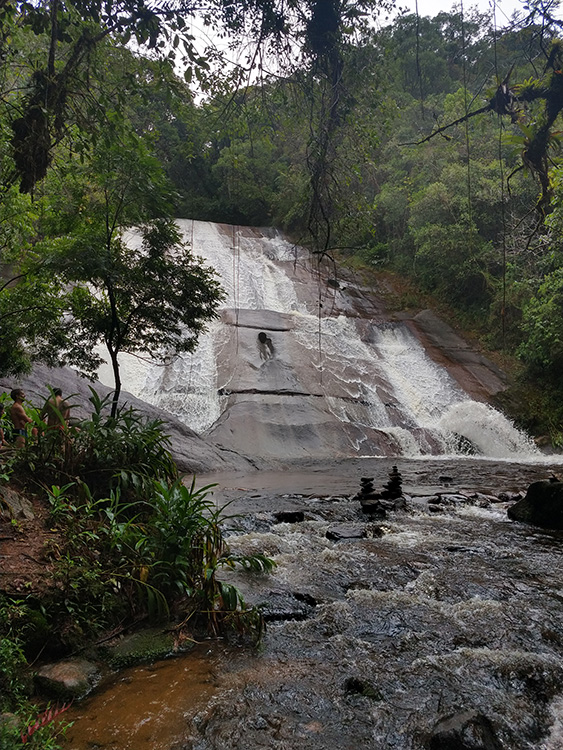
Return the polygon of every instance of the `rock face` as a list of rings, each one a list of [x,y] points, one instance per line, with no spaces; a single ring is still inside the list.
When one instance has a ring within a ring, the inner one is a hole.
[[[563,481],[538,481],[530,485],[524,498],[520,500],[508,509],[508,515],[510,519],[550,529],[563,529]]]
[[[178,358],[164,367],[142,366],[136,358],[122,364],[122,381],[131,392],[176,416],[223,451],[256,457],[262,464],[288,460],[347,458],[357,456],[443,455],[458,452],[497,456],[515,453],[514,445],[488,438],[489,433],[474,417],[475,410],[487,424],[492,415],[484,404],[505,387],[501,372],[428,310],[415,315],[387,311],[385,302],[391,282],[372,280],[369,288],[350,270],[335,269],[333,262],[323,265],[275,231],[179,219],[178,226],[195,251],[216,271],[226,292],[224,309],[202,337],[195,355]]]
[[[222,449],[211,442],[203,440],[194,431],[178,420],[173,415],[136,398],[127,392],[122,392],[121,404],[133,407],[151,419],[160,419],[164,422],[163,430],[170,437],[172,453],[181,471],[196,474],[219,470],[245,469],[252,470],[256,468],[256,463],[232,450]],[[102,398],[113,390],[97,382],[92,384],[70,368],[50,368],[43,366],[36,366],[29,376],[21,377],[16,380],[0,379],[0,391],[10,392],[13,388],[21,387],[25,390],[27,398],[36,406],[42,406],[49,395],[48,386],[61,388],[64,396],[72,405],[71,418],[78,419],[86,418],[92,410],[88,400],[91,394],[90,384]]]
[[[429,355],[437,362],[444,365],[465,391],[477,400],[489,400],[494,395],[504,390],[507,384],[506,375],[493,363],[482,354],[474,349],[456,333],[453,329],[430,310],[425,310],[414,316],[410,324]]]
[[[140,362],[134,357],[120,359],[123,386],[144,401],[124,393],[127,402],[151,416],[163,417],[172,440],[173,453],[183,470],[195,473],[251,468],[250,455],[260,468],[288,460],[348,458],[358,456],[448,455],[453,452],[505,457],[522,449],[512,436],[498,440],[498,424],[491,428],[492,412],[484,405],[506,386],[501,371],[428,310],[416,314],[388,312],[384,307],[390,284],[374,280],[368,288],[348,270],[319,266],[305,249],[296,247],[276,231],[179,220],[177,225],[193,248],[217,273],[226,292],[225,306],[200,339],[200,345],[193,356],[180,357],[163,367]],[[40,400],[48,395],[46,384],[62,387],[65,395],[76,393],[87,403],[88,387],[73,371],[37,369],[19,383],[0,381],[6,391],[19,384]],[[100,381],[113,382],[101,367]],[[100,394],[111,390],[97,384]]]

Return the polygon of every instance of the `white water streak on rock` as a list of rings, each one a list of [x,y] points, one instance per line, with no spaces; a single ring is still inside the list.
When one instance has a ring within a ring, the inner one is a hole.
[[[419,341],[403,323],[378,323],[341,313],[319,319],[314,302],[320,279],[308,266],[307,257],[277,233],[183,220],[177,223],[194,253],[215,269],[226,293],[226,319],[211,322],[193,354],[180,356],[163,368],[123,354],[120,358],[124,388],[139,397],[171,413],[200,434],[208,432],[238,408],[238,417],[218,430],[217,441],[236,449],[242,438],[237,420],[257,418],[257,440],[247,448],[274,457],[290,447],[307,455],[318,449],[324,455],[395,455],[412,456],[460,454],[470,449],[483,456],[499,458],[531,457],[538,451],[500,412],[470,399],[446,370],[429,358]],[[255,327],[263,323],[274,344],[274,356],[268,361],[258,354]],[[101,381],[111,385],[111,374],[106,366],[100,370]],[[133,232],[127,241],[139,242]],[[291,391],[300,395],[294,400]]]

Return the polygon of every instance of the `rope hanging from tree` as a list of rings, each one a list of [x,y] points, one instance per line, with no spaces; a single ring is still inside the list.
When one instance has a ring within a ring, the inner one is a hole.
[[[498,159],[500,171],[501,203],[502,251],[502,289],[501,320],[502,342],[503,348],[505,348],[506,336],[506,266],[507,262],[506,243],[506,225],[505,202],[504,177],[504,171],[502,153],[502,145],[503,125],[501,113],[497,113],[497,118],[499,131],[498,144]],[[491,0],[493,15],[493,30],[495,76],[498,91],[500,87],[498,68],[497,45],[496,0]]]

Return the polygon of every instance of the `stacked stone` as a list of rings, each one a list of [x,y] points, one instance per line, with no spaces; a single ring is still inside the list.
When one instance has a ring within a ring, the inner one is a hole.
[[[359,496],[362,497],[366,497],[374,492],[374,478],[365,477],[361,477],[360,482],[361,486]]]
[[[385,490],[381,493],[381,497],[387,499],[396,499],[402,496],[402,477],[398,470],[397,466],[393,466],[391,471],[389,474],[389,481],[385,486]]]
[[[360,503],[363,512],[373,517],[381,518],[385,518],[388,510],[396,510],[405,506],[402,491],[402,477],[398,470],[397,466],[393,466],[392,470],[389,474],[389,480],[385,485],[383,491],[379,492],[374,492],[373,478],[362,477],[360,481],[361,485],[360,491],[355,497]]]
[[[359,501],[363,512],[373,517],[384,518],[386,517],[386,510],[380,502],[381,494],[374,491],[374,478],[362,477],[360,481],[361,485],[360,491],[356,497]]]

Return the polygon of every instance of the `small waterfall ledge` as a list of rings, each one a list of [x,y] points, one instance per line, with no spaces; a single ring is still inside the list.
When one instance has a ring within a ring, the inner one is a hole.
[[[429,310],[410,318],[389,319],[378,292],[337,274],[333,266],[319,269],[315,260],[276,231],[184,220],[178,222],[185,240],[217,273],[228,297],[218,319],[212,322],[194,354],[178,356],[168,367],[154,366],[125,355],[121,359],[123,387],[139,398],[170,413],[200,435],[229,450],[263,459],[332,458],[375,456],[478,455],[491,458],[532,459],[539,454],[532,442],[486,401],[505,386],[502,374],[494,365],[467,344]],[[108,368],[101,368],[100,380],[111,386]],[[129,242],[138,241],[132,233]]]

